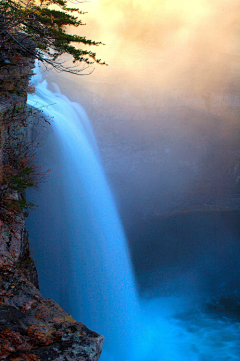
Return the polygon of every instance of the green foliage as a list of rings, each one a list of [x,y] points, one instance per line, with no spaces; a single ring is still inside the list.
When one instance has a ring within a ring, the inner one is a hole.
[[[37,59],[43,62],[51,65],[58,70],[65,71],[77,74],[85,68],[78,69],[76,66],[66,67],[58,58],[65,53],[72,57],[73,62],[83,62],[88,65],[93,63],[106,64],[96,57],[96,53],[86,49],[79,48],[79,46],[97,46],[103,44],[78,35],[73,35],[66,32],[69,25],[77,27],[84,25],[78,16],[85,14],[76,8],[71,8],[67,7],[67,1],[63,0],[1,0],[0,5],[0,37],[1,43],[0,48],[3,58],[7,59],[12,44],[16,44],[22,53],[30,53]]]
[[[10,224],[14,216],[15,216],[21,211],[27,208],[35,208],[34,204],[27,201],[24,195],[25,190],[30,187],[37,187],[40,182],[44,181],[46,174],[41,169],[36,160],[35,155],[39,141],[37,133],[35,139],[29,141],[26,133],[27,125],[33,120],[35,126],[40,127],[45,119],[35,110],[27,106],[25,107],[15,107],[7,110],[3,117],[5,121],[4,128],[8,131],[5,131],[5,139],[2,148],[3,157],[0,167],[1,184],[0,189],[0,219],[4,220],[5,223]],[[37,120],[33,116],[37,116]]]
[[[11,182],[12,189],[13,189],[19,192],[23,192],[25,190],[29,187],[33,187],[34,185],[34,180],[33,176],[35,172],[34,173],[34,169],[28,166],[24,166],[21,164],[19,168],[18,173],[12,177]]]

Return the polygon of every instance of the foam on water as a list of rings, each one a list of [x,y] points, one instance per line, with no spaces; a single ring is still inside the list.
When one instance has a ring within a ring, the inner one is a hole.
[[[150,357],[144,360],[151,361],[211,361],[209,360],[231,361],[240,359],[240,322],[227,317],[220,316],[216,313],[206,311],[204,305],[197,304],[197,300],[188,301],[186,298],[165,297],[149,300],[143,301],[142,307],[145,311],[145,317],[144,322],[149,331],[149,339],[150,349],[148,354]]]

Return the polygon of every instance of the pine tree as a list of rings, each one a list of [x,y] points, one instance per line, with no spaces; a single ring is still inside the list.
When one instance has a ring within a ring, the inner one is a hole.
[[[72,26],[77,27],[84,25],[78,16],[85,14],[77,8],[68,7],[67,1],[63,0],[1,0],[0,5],[0,66],[10,63],[11,54],[13,47],[18,49],[22,55],[26,53],[30,54],[37,59],[46,64],[48,64],[60,71],[67,71],[75,74],[79,74],[90,64],[95,63],[106,64],[96,57],[96,53],[86,49],[82,49],[83,45],[92,46],[97,46],[103,43],[87,39],[83,36],[74,35],[67,33],[67,26]],[[66,66],[60,58],[61,54],[68,54],[72,57],[73,63],[77,63],[72,66]],[[84,67],[79,69],[78,64],[85,63]],[[77,47],[79,43],[81,48]]]

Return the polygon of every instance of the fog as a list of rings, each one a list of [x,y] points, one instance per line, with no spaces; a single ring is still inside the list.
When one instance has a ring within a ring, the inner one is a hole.
[[[90,75],[78,76],[48,72],[44,76],[58,84],[62,92],[82,105],[88,114],[94,129],[104,169],[114,196],[126,230],[131,234],[132,229],[143,222],[184,212],[199,211],[226,211],[239,209],[239,183],[240,179],[239,156],[240,125],[239,120],[239,61],[240,35],[238,22],[240,6],[238,1],[186,1],[177,2],[173,0],[157,1],[117,1],[93,0],[80,5],[83,10],[89,12],[82,17],[86,25],[73,30],[106,44],[96,48],[97,56],[107,62],[108,66],[90,66],[85,73],[93,71]]]
[[[122,217],[128,218],[138,214],[144,218],[149,216],[189,209],[205,209],[211,207],[225,209],[227,198],[231,197],[232,208],[238,207],[238,202],[235,196],[239,177],[239,155],[238,151],[239,133],[239,42],[240,38],[238,21],[239,11],[239,1],[181,1],[92,1],[82,4],[82,8],[89,12],[82,17],[87,23],[78,32],[106,44],[95,49],[98,56],[107,62],[109,66],[91,66],[88,71],[94,70],[91,75],[79,77],[63,74],[49,75],[70,98],[81,103],[85,108],[92,122],[99,146],[104,167],[116,197]]]

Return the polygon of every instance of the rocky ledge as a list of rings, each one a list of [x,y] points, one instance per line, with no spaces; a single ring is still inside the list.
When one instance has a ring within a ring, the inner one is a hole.
[[[38,288],[38,280],[35,265],[29,254],[28,235],[25,229],[25,224],[24,215],[18,215],[14,223],[16,227],[13,228],[1,223],[0,264],[0,360],[23,361],[43,361],[47,360],[66,361],[76,360],[83,361],[97,361],[100,356],[104,340],[103,336],[91,331],[81,323],[77,322],[56,303],[49,299],[44,299]]]

